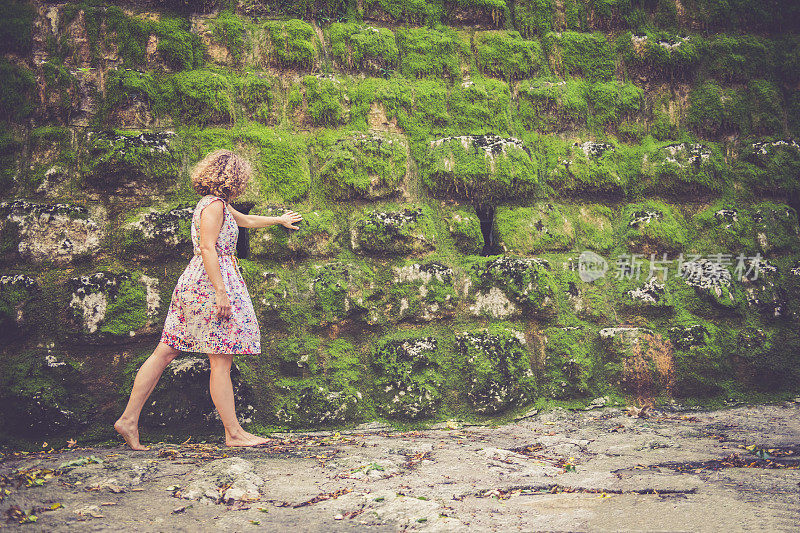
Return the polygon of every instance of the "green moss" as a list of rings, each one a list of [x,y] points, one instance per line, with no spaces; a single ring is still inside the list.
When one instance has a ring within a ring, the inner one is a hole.
[[[289,110],[293,111],[302,104],[303,96],[298,86],[297,85],[293,85],[287,96],[287,102]]]
[[[189,70],[203,67],[206,48],[199,35],[190,31],[191,25],[189,20],[180,18],[172,18],[164,17],[154,23],[151,31],[159,38],[157,50],[168,65],[174,70]]]
[[[244,51],[245,27],[244,21],[234,12],[230,10],[222,10],[212,24],[212,30],[215,37],[227,47],[229,52],[233,57],[236,63],[241,63]]]
[[[378,13],[380,11],[387,13],[392,19],[413,24],[433,24],[440,21],[444,12],[441,0],[431,2],[427,2],[422,0],[366,0],[364,3],[364,14]],[[379,16],[375,18],[380,19],[384,17]]]
[[[535,129],[544,133],[575,129],[585,125],[600,132],[617,126],[625,120],[636,119],[644,107],[644,95],[643,90],[630,83],[616,81],[591,83],[585,80],[566,79],[562,80],[550,77],[533,80],[524,80],[519,87],[519,118],[523,127]]]
[[[682,259],[685,264],[681,265],[681,257],[676,261],[675,272],[666,282],[666,290],[671,294],[676,311],[685,310],[698,316],[717,319],[736,317],[740,315],[744,296],[740,282],[734,277],[730,276],[732,270],[736,265],[736,258],[726,266],[726,252],[718,252],[707,257],[701,257],[691,254]]]
[[[458,131],[464,133],[494,133],[510,131],[509,105],[510,97],[509,86],[503,81],[479,78],[469,83],[456,85],[451,88],[448,100],[448,112],[453,118],[454,128]]]
[[[683,398],[710,397],[724,392],[723,383],[733,378],[730,355],[735,349],[735,335],[731,332],[719,327],[713,323],[687,315],[685,318],[676,319],[668,329],[668,334],[674,348],[673,356],[675,367],[675,396]]]
[[[68,120],[77,102],[78,84],[77,78],[63,65],[50,61],[42,63],[43,77],[47,85],[48,91],[58,95],[58,98],[52,100],[53,112],[65,122]]]
[[[614,293],[615,285],[612,275],[606,272],[592,281],[586,281],[582,278],[590,268],[585,260],[582,266],[574,254],[564,256],[550,256],[554,263],[553,274],[556,284],[555,294],[558,308],[558,325],[566,330],[575,329],[585,329],[586,325],[583,321],[604,325],[615,325],[617,321],[617,300]],[[600,274],[600,264],[594,270]],[[587,254],[584,258],[592,258]],[[584,271],[580,271],[583,265]]]
[[[13,436],[40,440],[44,437],[68,434],[73,435],[85,426],[90,410],[82,382],[82,373],[78,364],[64,359],[60,351],[47,348],[37,348],[32,350],[17,350],[5,353],[0,360],[0,399],[7,407],[0,412],[3,430],[0,434],[0,442],[6,443],[8,438]]]
[[[129,17],[119,8],[115,6],[109,7],[90,0],[85,0],[80,2],[70,3],[64,7],[59,23],[61,32],[77,17],[79,12],[83,10],[87,38],[90,49],[92,65],[98,65],[102,55],[101,48],[106,46],[106,39],[113,39],[123,60],[123,66],[128,68],[143,65],[146,59],[146,48],[151,28],[152,22]]]
[[[460,77],[460,57],[469,54],[469,45],[454,29],[444,26],[437,26],[433,28],[401,28],[397,30],[396,35],[398,49],[402,58],[401,65],[401,71],[405,77],[411,78],[431,76],[448,78],[452,80]]]
[[[275,384],[281,393],[281,397],[276,403],[275,416],[278,422],[290,427],[316,427],[322,425],[338,425],[359,419],[362,396],[359,390],[353,387],[340,387],[326,382],[324,378],[317,377],[304,379],[282,378]]]
[[[377,28],[351,23],[333,23],[329,28],[331,55],[346,69],[365,71],[375,74],[387,75],[399,65],[399,53],[394,34],[389,28]]]
[[[553,23],[555,11],[555,3],[551,0],[518,0],[513,3],[514,24],[517,30],[525,37],[531,37],[535,35],[543,35],[553,29]]]
[[[704,252],[722,252],[734,254],[743,253],[749,256],[754,255],[757,250],[757,242],[755,236],[751,208],[736,201],[719,199],[706,208],[694,215],[692,222],[695,229],[695,234],[692,243],[693,251]]]
[[[484,246],[484,238],[481,229],[480,221],[474,207],[469,205],[455,207],[449,208],[443,217],[448,230],[454,241],[456,247],[462,254],[471,255],[475,255],[480,253]]]
[[[702,47],[703,59],[703,70],[707,75],[724,82],[745,82],[751,79],[764,78],[769,78],[773,76],[780,58],[775,42],[771,39],[753,35],[729,35],[719,34],[705,41]]]
[[[621,34],[617,39],[617,50],[630,74],[636,74],[650,78],[669,79],[683,79],[690,78],[695,73],[703,58],[704,42],[702,38],[696,35],[677,34],[666,31],[646,31],[635,34],[629,31]]]
[[[271,125],[277,122],[279,111],[276,93],[280,87],[275,77],[261,73],[256,73],[248,71],[241,76],[235,78],[233,82],[237,97],[242,104],[249,119],[267,125]]]
[[[485,32],[476,32],[474,38],[477,65],[483,74],[497,76],[509,80],[531,77],[537,74],[543,67],[545,63],[542,54],[540,42],[524,40],[518,32],[492,31]]]
[[[475,201],[496,201],[512,198],[529,197],[535,195],[540,189],[539,177],[535,159],[530,150],[517,139],[505,139],[490,135],[469,136],[445,138],[430,142],[427,153],[420,165],[420,174],[424,185],[437,197],[466,198]]]
[[[29,332],[33,324],[31,320],[31,314],[38,298],[39,288],[38,283],[34,277],[25,275],[2,275],[0,279],[0,339],[6,343],[15,340],[20,334]]]
[[[114,298],[109,302],[103,322],[99,329],[99,333],[106,333],[115,336],[129,336],[130,332],[134,332],[145,326],[148,321],[146,292],[144,287],[130,279],[121,280]],[[132,279],[138,279],[138,275],[134,274]]]
[[[520,313],[525,316],[543,319],[552,319],[556,313],[555,293],[557,288],[548,262],[538,258],[520,258],[512,256],[491,256],[489,257],[476,257],[468,262],[468,271],[473,289],[478,300],[483,295],[488,295],[497,290],[501,291]],[[476,304],[473,310],[474,314],[495,316],[500,314],[490,306],[484,306]],[[512,314],[514,310],[508,310],[505,314]]]
[[[439,261],[429,261],[423,264],[407,260],[405,264],[395,267],[393,280],[386,293],[386,299],[380,303],[380,307],[388,321],[426,322],[451,317],[458,305],[460,298],[454,287],[454,271]]]
[[[700,134],[711,135],[719,135],[736,132],[746,135],[756,134],[761,135],[781,135],[784,131],[784,103],[782,94],[774,83],[765,80],[751,79],[746,89],[723,88],[714,81],[708,81],[694,88],[690,94],[690,105],[687,118],[687,124]]]
[[[638,194],[687,195],[699,195],[722,192],[728,187],[726,168],[721,148],[715,143],[656,143],[645,141],[641,146],[643,161],[640,175],[633,187],[633,192]]]
[[[614,52],[605,35],[599,32],[583,33],[572,31],[566,31],[559,35],[552,32],[548,33],[544,38],[547,42],[546,47],[555,49],[555,62],[557,70],[567,76],[580,76],[592,81],[609,81],[614,77],[615,63]]]
[[[769,193],[776,192],[792,194],[800,190],[800,184],[796,178],[800,170],[800,146],[794,141],[767,138],[754,143],[743,143],[739,149],[739,157],[732,161],[732,173],[748,188],[756,191]]]
[[[123,60],[123,66],[127,68],[145,65],[147,55],[146,48],[151,34],[158,37],[157,51],[172,70],[180,70],[197,68],[203,65],[206,48],[198,34],[190,32],[190,23],[188,19],[165,16],[157,20],[143,19],[128,16],[117,6],[106,6],[89,0],[65,5],[60,23],[62,29],[74,20],[79,11],[83,11],[86,24],[86,31],[91,53],[93,65],[98,65],[103,56],[104,50],[114,46]]]
[[[374,344],[371,352],[370,359],[377,375],[373,395],[377,400],[378,411],[391,418],[414,419],[429,418],[435,416],[443,395],[441,389],[443,378],[439,372],[440,358],[437,339],[431,336],[423,337],[411,332],[404,332],[383,338]]]
[[[397,136],[372,134],[350,134],[346,136],[332,135],[321,135],[316,138],[316,152],[321,165],[318,175],[320,184],[332,198],[338,199],[363,198],[373,199],[396,195],[406,175],[407,146],[403,139]]]
[[[281,15],[286,17],[301,18],[306,20],[317,19],[321,23],[327,23],[333,20],[342,20],[349,15],[353,16],[354,6],[346,0],[279,0],[268,4],[258,3],[250,3],[245,8],[245,12],[259,17]]]
[[[18,172],[17,165],[17,155],[22,145],[8,129],[4,128],[0,132],[0,185],[6,191],[10,190],[13,185],[14,179]],[[0,249],[4,250],[4,246],[0,243]]]
[[[640,88],[632,84],[619,81],[613,81],[606,83],[594,83],[588,88],[587,99],[590,106],[589,117],[587,124],[590,128],[601,128],[619,124],[622,120],[634,118],[643,109],[644,91]]]
[[[426,204],[388,204],[365,209],[363,212],[354,212],[351,223],[353,234],[353,245],[356,250],[375,255],[420,254],[433,250],[435,243],[435,229],[433,225],[433,210]]]
[[[796,251],[798,241],[800,237],[800,229],[798,229],[798,215],[795,209],[787,205],[770,202],[761,202],[752,206],[751,215],[753,219],[756,236],[760,250],[764,253],[773,254],[784,252]]]
[[[547,328],[543,333],[545,339],[544,350],[544,357],[540,393],[554,399],[587,398],[594,388],[595,369],[599,360],[596,329],[583,327]]]
[[[159,116],[166,115],[169,111],[160,90],[160,85],[153,73],[122,69],[109,70],[106,82],[106,93],[101,112],[106,115],[115,110],[129,106],[137,99],[147,104],[154,115]]]
[[[563,7],[565,28],[572,30],[587,30],[587,20],[586,7],[584,2],[579,0],[564,0]]]
[[[256,123],[247,123],[230,129],[215,128],[193,129],[186,131],[183,141],[185,149],[191,160],[197,161],[214,149],[223,148],[234,150],[243,149],[243,153],[254,166],[253,183],[255,190],[253,200],[258,199],[273,203],[294,202],[306,196],[310,186],[310,178],[304,138],[284,132],[279,132]]]
[[[581,80],[559,80],[555,78],[541,78],[534,80],[525,80],[519,85],[518,94],[518,115],[522,124],[527,128],[547,133],[569,129],[587,122],[589,114],[589,107],[586,94],[589,86],[588,82]]]
[[[280,260],[288,258],[325,257],[336,255],[342,248],[341,240],[344,233],[339,215],[333,211],[322,209],[301,209],[303,220],[297,223],[299,230],[291,230],[279,225],[270,226],[251,234],[251,251],[254,256],[268,260]],[[250,213],[268,216],[281,216],[285,210],[274,207],[258,206]]]
[[[122,235],[120,246],[122,252],[139,258],[162,261],[167,258],[181,257],[192,252],[191,231],[191,222],[194,206],[189,203],[163,205],[160,209],[145,208],[130,214],[122,223],[120,228]]]
[[[276,352],[280,365],[280,370],[283,375],[301,377],[305,374],[318,374],[322,369],[322,360],[320,352],[321,342],[321,338],[311,335],[291,336],[276,343]]]
[[[231,123],[234,117],[233,100],[233,86],[229,78],[216,72],[205,70],[194,70],[178,73],[166,80],[165,84],[161,87],[165,107],[175,120],[185,124],[207,126],[212,124]]]
[[[495,212],[495,230],[504,247],[508,253],[517,254],[534,254],[546,251],[568,250],[574,248],[576,237],[576,229],[574,221],[570,218],[569,207],[548,203],[540,203],[532,207],[520,207],[514,208],[499,206]]]
[[[162,134],[142,133],[134,131],[117,130],[92,133],[89,141],[88,152],[89,156],[81,169],[86,181],[101,187],[113,187],[130,180],[141,179],[156,181],[163,181],[175,177],[178,172],[178,160],[172,145],[171,133]]]
[[[618,231],[623,242],[632,250],[639,251],[645,253],[654,252],[658,254],[680,250],[687,244],[687,235],[686,224],[681,214],[668,205],[656,200],[645,200],[641,202],[627,205],[623,208],[619,221]]]
[[[258,170],[257,178],[260,183],[262,197],[279,201],[294,202],[306,196],[309,190],[311,181],[306,152],[306,144],[303,137],[275,131],[257,124],[250,123],[234,131],[234,137],[253,144],[258,150],[259,157],[256,161]]]
[[[734,346],[734,363],[739,371],[744,375],[745,386],[751,387],[758,391],[795,390],[798,377],[797,364],[797,354],[800,347],[800,339],[795,328],[787,328],[761,327],[755,324],[749,324],[737,332],[736,340]]]
[[[269,21],[265,23],[264,29],[271,45],[268,56],[271,63],[280,67],[290,67],[310,69],[317,60],[319,54],[317,40],[312,26],[306,22],[298,19],[292,19],[285,21]]]
[[[17,0],[11,0],[0,5],[0,54],[13,53],[23,56],[30,52],[32,45],[32,34],[33,22],[36,16],[36,12],[32,5],[25,1]]]
[[[461,358],[460,369],[465,379],[464,391],[467,399],[477,412],[491,414],[501,412],[511,406],[525,403],[531,399],[536,390],[536,381],[531,368],[530,358],[525,346],[524,335],[505,322],[497,322],[484,329],[473,330],[457,333],[455,339],[457,350]]]
[[[334,79],[322,78],[312,75],[307,75],[303,79],[309,115],[313,124],[324,126],[337,126],[342,120],[343,107],[341,102],[342,96],[342,92],[339,81]]]
[[[277,407],[275,415],[279,422],[292,427],[308,427],[320,425],[340,424],[360,419],[363,415],[369,404],[359,389],[359,379],[364,371],[356,346],[344,339],[335,339],[323,343],[312,337],[298,339],[301,344],[284,342],[280,346],[300,355],[297,361],[306,377],[284,377],[277,380],[276,385],[280,396],[275,403]]]
[[[548,184],[556,190],[568,194],[587,195],[624,196],[629,188],[629,184],[638,177],[641,164],[641,155],[637,147],[632,147],[621,144],[586,142],[565,142],[558,138],[541,136],[533,145],[544,162]]]

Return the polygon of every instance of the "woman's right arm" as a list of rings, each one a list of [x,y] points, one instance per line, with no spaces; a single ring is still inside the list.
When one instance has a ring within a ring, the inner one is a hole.
[[[224,202],[214,200],[202,210],[200,215],[199,246],[204,266],[217,297],[217,317],[224,318],[230,316],[230,305],[219,264],[219,260],[216,250],[216,242],[224,220]]]

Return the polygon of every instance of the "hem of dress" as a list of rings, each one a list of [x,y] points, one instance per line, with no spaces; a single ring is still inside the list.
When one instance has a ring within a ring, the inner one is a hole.
[[[208,352],[202,349],[188,348],[182,346],[189,346],[180,340],[177,336],[164,332],[161,337],[160,341],[173,348],[180,351],[200,353],[215,355],[260,355],[262,350],[256,351],[234,352]],[[177,344],[177,346],[172,344],[172,343]]]

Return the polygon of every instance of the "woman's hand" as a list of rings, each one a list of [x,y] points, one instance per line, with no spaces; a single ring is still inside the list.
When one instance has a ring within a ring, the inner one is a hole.
[[[281,217],[277,217],[281,220],[280,224],[290,229],[298,229],[300,228],[292,224],[301,220],[302,220],[302,216],[294,211],[289,210],[284,213]]]
[[[215,314],[218,318],[225,319],[229,318],[231,315],[231,308],[228,296],[226,290],[216,290],[216,303],[214,304]]]

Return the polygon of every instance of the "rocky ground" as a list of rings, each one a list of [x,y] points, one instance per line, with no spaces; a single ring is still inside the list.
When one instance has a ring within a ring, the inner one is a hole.
[[[29,530],[234,531],[291,529],[309,531],[796,531],[800,524],[800,399],[785,404],[737,407],[718,411],[668,411],[607,408],[573,412],[561,409],[530,415],[511,424],[498,427],[448,425],[423,431],[400,432],[373,424],[348,433],[274,434],[269,446],[257,449],[232,449],[209,443],[159,443],[147,452],[134,452],[121,447],[76,447],[48,453],[7,453],[0,464],[3,528]]]

